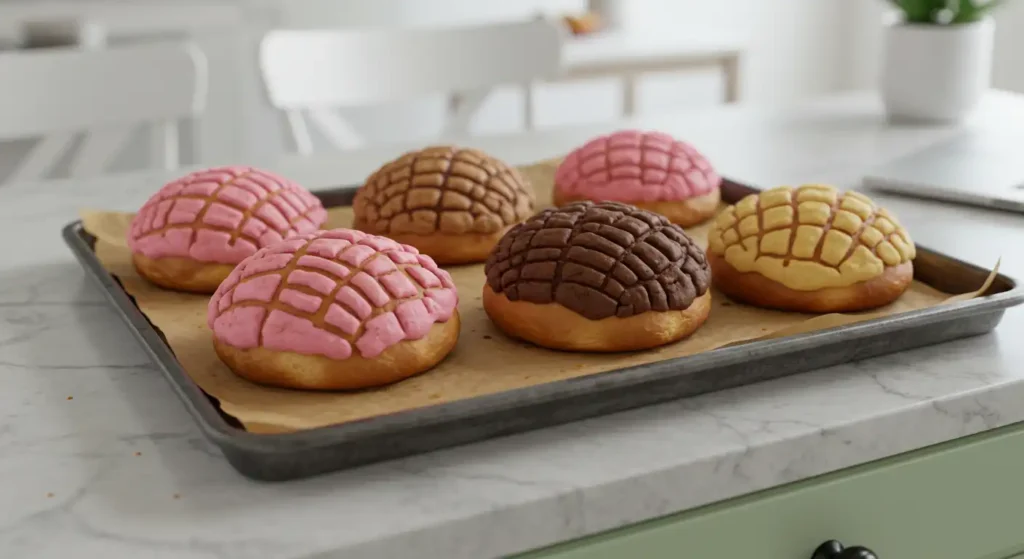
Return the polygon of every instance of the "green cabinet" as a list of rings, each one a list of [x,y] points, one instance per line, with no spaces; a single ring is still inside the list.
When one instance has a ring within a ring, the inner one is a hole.
[[[1024,559],[1024,424],[1019,424],[728,501],[525,554],[519,559],[743,559],[809,559],[813,550],[825,540],[836,539],[847,545],[868,546],[882,559]]]

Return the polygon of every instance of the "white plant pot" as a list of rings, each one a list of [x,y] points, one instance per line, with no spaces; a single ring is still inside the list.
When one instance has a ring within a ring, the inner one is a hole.
[[[894,23],[887,27],[881,81],[882,98],[889,120],[895,122],[906,121],[940,123],[954,123],[968,118],[990,86],[995,23],[989,18],[975,23],[954,25],[937,25]]]

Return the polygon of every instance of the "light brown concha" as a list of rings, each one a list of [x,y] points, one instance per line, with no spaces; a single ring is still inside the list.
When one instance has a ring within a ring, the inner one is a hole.
[[[478,150],[451,146],[435,146],[407,153],[387,163],[369,177],[357,193],[353,204],[354,228],[373,234],[382,235],[415,247],[441,264],[482,262],[505,232],[534,213],[535,197],[525,178],[514,168]]]

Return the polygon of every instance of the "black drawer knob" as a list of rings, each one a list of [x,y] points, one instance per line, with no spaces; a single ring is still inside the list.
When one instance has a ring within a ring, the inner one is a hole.
[[[821,544],[814,552],[811,559],[878,559],[877,555],[869,549],[861,546],[844,547],[843,544],[835,540],[830,540]]]

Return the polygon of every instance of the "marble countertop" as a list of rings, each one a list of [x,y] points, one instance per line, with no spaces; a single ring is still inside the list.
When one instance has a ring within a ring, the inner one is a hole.
[[[242,478],[200,434],[189,415],[62,243],[58,232],[84,206],[133,210],[168,174],[151,172],[79,182],[61,181],[0,187],[0,236],[8,240],[0,266],[0,547],[1,557],[310,558],[479,558],[509,554],[626,525],[1024,420],[1023,313],[1012,310],[993,334],[618,414],[295,482],[265,485]],[[887,128],[870,95],[852,95],[801,106],[783,114],[739,107],[638,119],[636,125],[661,128],[697,143],[728,176],[761,184],[823,180],[853,186],[868,165],[952,135],[951,128]],[[989,267],[1002,255],[1004,272],[1024,278],[1018,247],[1024,246],[1024,216],[886,198],[922,245],[943,247],[956,256]],[[402,145],[368,152],[262,163],[314,187],[353,183]],[[624,124],[611,124],[474,142],[517,164],[562,153],[591,135]],[[1024,102],[1011,95],[992,95],[973,127],[1000,125],[1022,129]]]

